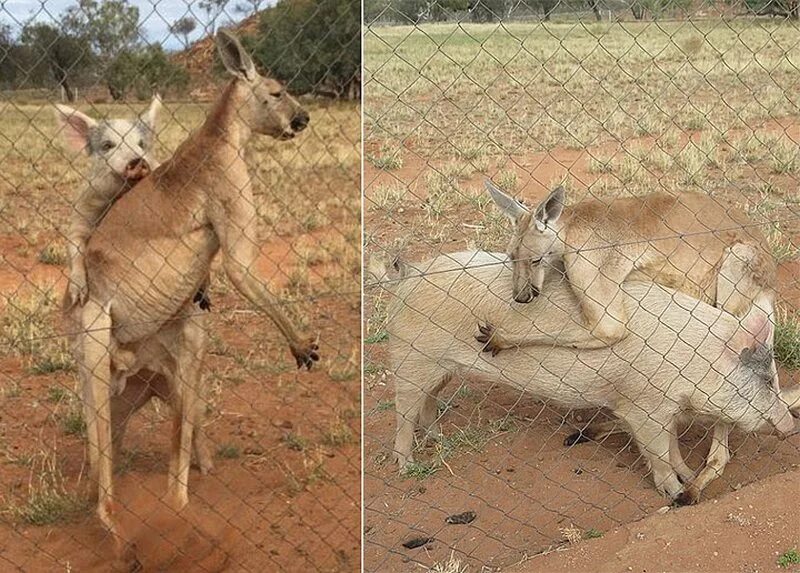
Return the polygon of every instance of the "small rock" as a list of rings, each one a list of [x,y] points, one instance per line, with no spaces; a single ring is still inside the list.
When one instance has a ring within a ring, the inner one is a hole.
[[[417,548],[422,547],[434,541],[434,537],[418,537],[416,538],[412,538],[402,543],[402,546],[408,549],[413,549]]]
[[[663,506],[656,511],[657,514],[662,514],[662,515],[670,511],[671,507],[669,506]]]
[[[451,524],[468,524],[475,520],[477,514],[473,511],[467,511],[462,513],[452,515],[446,518],[446,523]]]

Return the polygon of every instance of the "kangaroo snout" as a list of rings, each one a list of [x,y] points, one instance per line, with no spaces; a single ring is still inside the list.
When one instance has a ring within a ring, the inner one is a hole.
[[[526,304],[532,302],[540,293],[539,289],[532,285],[528,285],[523,289],[514,297],[515,301],[519,303]]]
[[[137,181],[149,175],[150,171],[150,167],[147,161],[143,158],[137,158],[130,161],[126,166],[124,174],[125,178],[131,180],[135,180]]]
[[[309,122],[310,118],[307,112],[303,111],[295,114],[291,121],[290,126],[294,132],[299,132],[305,129]]]

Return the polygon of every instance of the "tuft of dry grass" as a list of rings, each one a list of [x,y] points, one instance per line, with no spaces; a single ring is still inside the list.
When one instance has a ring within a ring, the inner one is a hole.
[[[13,519],[32,525],[48,525],[67,521],[85,513],[89,506],[88,502],[66,487],[65,480],[57,464],[56,452],[42,450],[32,457],[30,461],[31,472],[25,500],[11,502],[5,509],[5,513],[9,514]]]
[[[12,353],[25,358],[28,366],[34,373],[43,374],[64,370],[70,371],[75,367],[66,338],[56,332],[54,326],[55,314],[59,311],[56,298],[51,288],[39,288],[30,293],[10,299],[0,319],[0,343]]]
[[[467,573],[468,569],[466,564],[462,564],[461,560],[456,557],[454,552],[451,552],[450,556],[445,562],[437,562],[431,567],[427,569],[428,573]]]

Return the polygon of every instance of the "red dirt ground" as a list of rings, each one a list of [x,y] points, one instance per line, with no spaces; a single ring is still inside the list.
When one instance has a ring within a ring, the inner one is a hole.
[[[794,564],[782,570],[777,564],[778,557],[791,548],[800,548],[800,521],[796,501],[800,486],[800,469],[773,476],[701,505],[673,510],[664,515],[657,515],[614,529],[599,539],[586,540],[575,545],[563,545],[555,552],[540,556],[508,569],[509,573],[538,572],[602,573],[619,572],[654,573],[664,571],[696,571],[749,573],[775,571],[800,572],[800,565]]]
[[[167,407],[147,408],[135,416],[126,435],[125,448],[115,479],[124,533],[135,541],[145,571],[355,571],[360,565],[360,452],[358,441],[360,414],[360,333],[357,276],[346,296],[304,301],[300,307],[307,314],[311,332],[319,332],[322,362],[310,372],[297,372],[287,348],[274,329],[227,285],[212,280],[212,330],[219,339],[212,342],[205,369],[214,397],[206,428],[213,447],[236,448],[236,455],[215,457],[216,471],[210,476],[190,473],[190,505],[177,517],[160,500],[166,488],[170,426]],[[112,552],[111,540],[90,508],[63,522],[42,526],[26,525],[9,510],[26,502],[29,485],[36,487],[41,473],[36,461],[41,453],[53,454],[66,491],[73,494],[85,485],[85,460],[83,439],[65,434],[60,421],[67,407],[47,399],[52,388],[74,391],[75,373],[31,374],[26,364],[16,357],[0,357],[0,488],[3,510],[0,514],[0,571],[108,571]],[[63,268],[35,263],[36,253],[21,236],[3,236],[0,242],[5,263],[0,271],[0,308],[35,287],[55,282],[56,293],[64,292]],[[264,246],[259,269],[273,286],[283,283],[296,259],[279,240]],[[333,271],[320,264],[308,273],[312,287]]]
[[[458,428],[487,428],[493,423],[488,442],[474,449],[465,446],[432,476],[419,480],[400,477],[388,457],[394,437],[393,382],[391,373],[381,373],[387,358],[381,341],[366,344],[367,386],[365,393],[365,570],[411,572],[446,562],[452,554],[472,571],[710,571],[777,571],[777,555],[800,545],[800,513],[794,506],[800,486],[800,435],[786,440],[735,432],[731,437],[732,460],[723,475],[707,489],[700,505],[657,514],[667,501],[657,494],[635,447],[629,445],[625,436],[613,436],[601,444],[591,443],[565,448],[562,440],[574,430],[569,417],[511,389],[455,379],[444,389],[444,399],[454,396],[453,405],[443,419],[444,434],[453,435]],[[432,167],[412,149],[405,150],[403,167],[386,173],[367,164],[365,178],[367,196],[381,184],[400,183],[419,197],[379,222],[380,211],[366,215],[366,236],[379,246],[390,245],[397,236],[405,239],[421,212],[416,206],[426,198],[424,174]],[[600,176],[587,170],[587,151],[559,149],[493,162],[488,171],[513,170],[518,176],[517,194],[532,202],[543,195],[552,183],[569,173],[577,189],[584,189]],[[693,426],[681,440],[689,466],[698,468],[708,447],[708,429]],[[779,269],[781,300],[791,308],[799,309],[798,262],[788,262]],[[477,220],[471,205],[462,206],[441,220],[447,232]],[[402,254],[409,262],[433,255],[430,244],[412,238]],[[582,534],[593,529],[603,534],[602,539],[586,539],[570,547],[563,532],[573,526]],[[766,128],[787,132],[800,142],[798,122],[790,118],[765,124]],[[775,187],[793,196],[798,182],[792,175],[768,177]],[[466,248],[468,236],[462,229],[440,247],[443,252]],[[478,517],[469,525],[446,525],[446,517],[466,511],[475,511]],[[432,537],[436,540],[415,550],[402,547],[403,542],[416,537]],[[483,176],[475,175],[458,183],[462,189],[477,189]],[[797,376],[781,370],[781,385],[798,384]],[[741,200],[745,186],[730,185],[730,199]],[[435,448],[429,444],[417,459],[437,459]],[[797,242],[800,232],[796,221],[783,227]],[[745,170],[741,178],[755,182],[765,180]],[[608,155],[614,144],[591,149]],[[457,392],[464,381],[469,393]],[[747,525],[737,524],[740,513]]]

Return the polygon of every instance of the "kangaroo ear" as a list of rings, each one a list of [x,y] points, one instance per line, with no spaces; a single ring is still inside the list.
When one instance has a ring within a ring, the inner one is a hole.
[[[548,196],[537,208],[535,214],[535,219],[537,227],[541,225],[542,227],[554,224],[560,217],[563,211],[566,197],[566,192],[563,186],[560,185],[551,192]]]
[[[485,186],[493,200],[502,213],[515,224],[525,215],[529,213],[528,209],[518,201],[512,197],[506,194],[487,179],[485,182]]]
[[[228,72],[241,79],[248,81],[252,81],[256,79],[257,75],[253,61],[249,55],[242,46],[237,37],[226,30],[221,29],[217,32],[216,43],[219,54],[224,65]]]
[[[91,130],[97,126],[97,122],[88,116],[70,107],[58,104],[55,104],[55,111],[56,120],[60,130],[69,148],[77,151],[88,150]]]
[[[159,93],[154,94],[148,109],[142,116],[142,121],[153,131],[155,131],[158,116],[162,108],[162,101]]]

